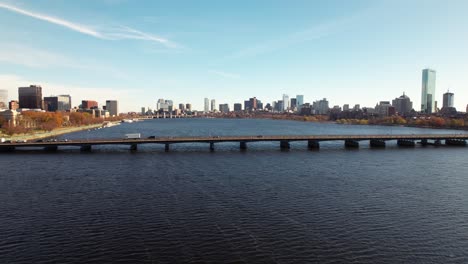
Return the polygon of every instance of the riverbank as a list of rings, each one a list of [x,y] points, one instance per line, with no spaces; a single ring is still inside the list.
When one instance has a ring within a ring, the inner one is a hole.
[[[0,136],[0,137],[5,138],[5,139],[14,141],[19,140],[34,140],[46,138],[55,137],[66,134],[85,130],[98,128],[103,127],[103,124],[94,124],[90,125],[75,127],[70,127],[58,128],[51,131],[50,132],[46,131],[37,131],[33,133],[23,134],[19,134],[11,136],[5,135]]]

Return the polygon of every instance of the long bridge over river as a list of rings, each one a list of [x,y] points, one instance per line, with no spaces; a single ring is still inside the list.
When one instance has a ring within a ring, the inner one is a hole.
[[[247,145],[256,142],[278,142],[281,149],[290,149],[290,142],[301,141],[306,142],[309,149],[320,149],[320,142],[327,141],[343,141],[346,148],[358,148],[361,141],[369,141],[370,147],[380,148],[385,147],[387,141],[396,141],[398,146],[414,147],[418,143],[424,146],[429,145],[440,145],[467,146],[468,134],[401,134],[397,135],[291,135],[269,136],[264,135],[252,136],[216,136],[170,137],[156,137],[136,139],[84,139],[69,141],[46,141],[0,143],[0,152],[12,151],[22,148],[42,148],[48,151],[54,151],[61,147],[77,147],[84,151],[91,151],[93,146],[104,145],[128,145],[135,152],[140,144],[161,144],[165,146],[165,151],[169,151],[172,144],[189,143],[207,143],[212,151],[215,149],[215,144],[220,144],[224,142],[235,142],[239,143],[239,148],[244,150],[247,149]]]

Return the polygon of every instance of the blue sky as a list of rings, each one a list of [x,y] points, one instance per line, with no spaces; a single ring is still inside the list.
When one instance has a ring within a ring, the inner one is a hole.
[[[421,69],[429,67],[437,71],[436,97],[439,103],[447,89],[455,93],[456,108],[464,111],[468,101],[468,1],[461,0],[437,1],[364,0],[298,1],[206,1],[82,0],[78,1],[58,0],[15,1],[0,0],[0,89],[9,89],[10,99],[17,99],[17,87],[32,84],[43,85],[43,95],[71,94],[75,105],[83,99],[95,99],[101,103],[107,99],[118,99],[122,111],[139,110],[141,106],[154,107],[158,98],[172,99],[176,103],[191,103],[197,109],[202,110],[204,98],[216,99],[217,103],[234,103],[255,96],[266,103],[280,99],[284,92],[293,98],[296,94],[304,94],[306,103],[326,97],[332,105],[355,104],[374,106],[378,101],[391,100],[405,92],[413,101],[415,109],[419,109],[421,88]]]

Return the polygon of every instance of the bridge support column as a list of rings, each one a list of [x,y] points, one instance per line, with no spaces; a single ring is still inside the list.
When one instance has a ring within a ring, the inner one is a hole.
[[[428,140],[426,139],[422,139],[419,143],[423,146],[427,146],[428,144]]]
[[[466,146],[467,144],[468,143],[464,140],[452,139],[446,139],[445,142],[446,145],[455,146]]]
[[[58,147],[54,145],[50,146],[48,146],[44,147],[44,150],[48,152],[54,152],[58,150]]]
[[[434,143],[435,146],[441,146],[442,144],[440,140],[435,140]]]
[[[214,143],[212,142],[211,141],[209,147],[210,151],[214,151],[215,150],[214,147]]]
[[[290,145],[289,141],[285,140],[281,140],[280,143],[280,148],[285,150],[286,149],[290,149]]]
[[[384,148],[386,146],[386,142],[383,140],[375,139],[371,139],[370,142],[370,146],[374,148]]]
[[[245,141],[241,141],[240,144],[240,149],[242,150],[246,150],[247,148],[247,143]]]
[[[359,148],[359,141],[353,140],[348,140],[350,139],[346,140],[345,141],[345,147],[348,148]]]
[[[405,139],[400,139],[398,140],[397,141],[397,145],[401,147],[413,147],[415,146],[415,142],[413,140]]]
[[[169,152],[170,148],[170,144],[166,143],[165,146],[165,152]]]
[[[320,144],[318,140],[308,140],[308,148],[311,149],[318,149],[320,148]]]
[[[92,150],[92,146],[90,145],[82,145],[80,149],[82,152],[90,152]]]
[[[130,150],[133,151],[137,151],[138,147],[138,145],[136,144],[131,144],[130,146]]]
[[[1,146],[0,148],[0,152],[11,152],[15,151],[15,147],[13,146]]]

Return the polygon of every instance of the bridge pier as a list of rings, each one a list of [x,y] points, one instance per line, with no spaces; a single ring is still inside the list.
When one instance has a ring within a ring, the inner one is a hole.
[[[165,146],[165,152],[169,152],[170,148],[170,144],[166,143]]]
[[[48,152],[54,152],[58,150],[58,146],[54,145],[50,146],[48,146],[44,147],[44,150]]]
[[[281,140],[280,143],[280,148],[284,150],[289,149],[290,149],[290,145],[289,141],[285,140]]]
[[[419,143],[423,146],[427,146],[429,144],[427,139],[422,139]]]
[[[318,140],[308,140],[308,148],[311,149],[318,149],[320,148],[320,144]]]
[[[401,147],[413,147],[415,146],[415,142],[413,140],[405,139],[400,139],[398,140],[397,141],[397,145]],[[426,143],[427,145],[427,142]]]
[[[81,151],[84,152],[90,152],[92,149],[92,145],[82,145],[80,148]]]
[[[464,140],[454,139],[446,139],[445,142],[446,145],[455,146],[466,146],[467,144],[468,143]]]
[[[374,148],[384,148],[386,146],[386,142],[384,140],[376,139],[371,139],[370,142],[370,146]]]
[[[138,145],[136,144],[131,144],[130,146],[130,150],[133,151],[137,151],[138,147]]]
[[[210,142],[210,143],[209,147],[210,151],[214,151],[215,150],[214,146],[214,142]]]
[[[241,141],[240,144],[240,149],[242,150],[246,150],[247,148],[247,143],[245,141]]]
[[[348,148],[359,148],[359,141],[355,140],[345,140],[345,147]]]
[[[13,146],[0,146],[0,152],[13,152],[15,151],[15,147]]]

